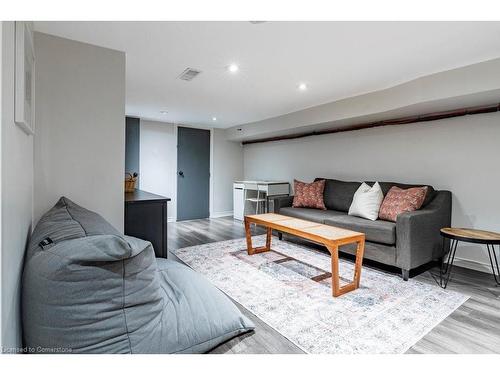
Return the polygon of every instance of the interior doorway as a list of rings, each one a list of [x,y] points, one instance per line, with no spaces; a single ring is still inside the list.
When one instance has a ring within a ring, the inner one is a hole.
[[[178,127],[177,142],[177,221],[199,219],[209,217],[210,175],[210,131],[208,130],[183,127]]]

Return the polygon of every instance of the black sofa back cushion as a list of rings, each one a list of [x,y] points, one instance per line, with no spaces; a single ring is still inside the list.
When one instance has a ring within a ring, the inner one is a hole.
[[[353,195],[360,186],[362,182],[356,182],[342,181],[334,179],[320,178],[316,178],[315,181],[320,180],[325,180],[324,197],[324,202],[327,209],[346,212],[348,211],[353,199]],[[424,207],[429,203],[430,203],[435,196],[436,192],[432,186],[421,184],[405,184],[393,182],[379,182],[384,196],[385,196],[392,186],[394,186],[405,189],[422,186],[428,186],[427,194],[422,207]],[[371,186],[375,183],[373,182],[366,182]]]
[[[324,198],[324,202],[327,209],[330,210],[348,212],[350,206],[352,202],[354,194],[361,184],[360,182],[349,182],[332,179],[316,178],[315,181],[325,179]]]

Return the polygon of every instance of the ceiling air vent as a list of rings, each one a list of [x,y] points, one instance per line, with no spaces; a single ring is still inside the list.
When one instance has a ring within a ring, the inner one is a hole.
[[[180,75],[179,77],[181,80],[190,81],[202,72],[199,70],[194,69],[190,68],[186,68]]]

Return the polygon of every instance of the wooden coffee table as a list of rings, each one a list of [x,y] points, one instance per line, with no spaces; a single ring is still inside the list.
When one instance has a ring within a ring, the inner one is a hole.
[[[335,298],[359,287],[365,243],[365,234],[353,231],[277,214],[271,213],[266,214],[252,215],[245,216],[245,226],[247,247],[247,251],[249,255],[270,251],[271,245],[272,229],[287,233],[324,245],[329,251],[331,255],[332,281],[332,293]],[[338,250],[339,246],[351,243],[357,243],[356,257],[354,271],[353,281],[340,287],[339,270],[339,261]],[[265,246],[253,248],[250,228],[251,224],[263,226],[267,228],[266,242]]]

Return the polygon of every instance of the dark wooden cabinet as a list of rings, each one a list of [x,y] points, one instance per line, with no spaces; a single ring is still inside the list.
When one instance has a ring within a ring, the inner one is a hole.
[[[132,236],[152,242],[156,257],[167,258],[168,254],[167,241],[167,204],[172,199],[136,189],[133,193],[125,193],[125,217],[124,230],[126,235]]]

